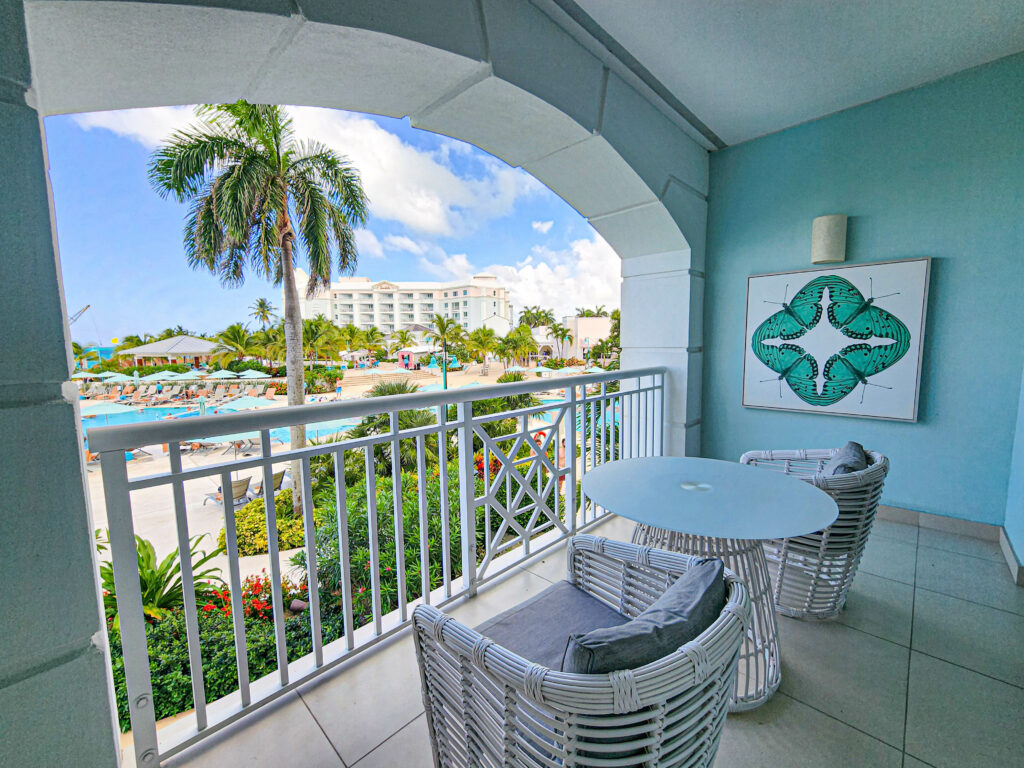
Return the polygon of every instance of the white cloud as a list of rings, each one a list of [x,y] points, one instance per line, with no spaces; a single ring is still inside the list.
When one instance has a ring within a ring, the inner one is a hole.
[[[425,245],[417,242],[406,236],[387,235],[384,239],[384,247],[390,250],[400,251],[410,253],[416,255],[422,255],[425,251]]]
[[[603,305],[610,309],[620,307],[621,259],[596,232],[591,239],[583,238],[573,241],[567,249],[558,251],[539,246],[534,247],[531,254],[513,266],[494,264],[478,269],[462,254],[450,255],[436,246],[430,246],[418,261],[424,270],[441,280],[465,279],[482,272],[493,274],[509,289],[511,301],[517,314],[525,305],[537,305],[553,309],[556,318],[574,314],[575,307]]]
[[[531,225],[534,231],[543,234],[547,234],[551,229],[554,222],[549,220],[550,221],[533,221]]]
[[[374,259],[384,259],[385,255],[383,247],[380,241],[374,233],[368,229],[358,229],[354,231],[359,256],[367,256]]]
[[[85,129],[107,129],[117,134],[136,141],[149,150],[154,149],[172,133],[197,122],[193,108],[189,107],[158,107],[149,108],[75,114],[73,118],[78,125]]]
[[[343,111],[309,107],[289,107],[297,136],[318,140],[349,158],[360,172],[375,217],[398,222],[422,234],[437,236],[455,236],[473,229],[486,220],[504,216],[512,212],[517,199],[543,189],[542,185],[527,173],[481,153],[478,159],[482,172],[476,177],[461,176],[450,168],[451,155],[475,154],[467,145],[446,139],[437,151],[422,150],[406,143],[368,117]],[[136,141],[152,150],[172,132],[196,121],[191,107],[162,107],[75,115],[76,122],[85,129],[103,128]]]

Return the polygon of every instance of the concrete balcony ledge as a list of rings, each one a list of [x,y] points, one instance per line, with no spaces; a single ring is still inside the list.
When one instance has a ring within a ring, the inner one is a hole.
[[[783,660],[782,684],[777,694],[761,708],[728,717],[716,766],[723,768],[771,765],[904,768],[1011,765],[1024,753],[1024,734],[1018,726],[1024,714],[1024,591],[1013,585],[995,541],[878,519],[844,612],[836,621],[810,622],[779,617]],[[164,763],[175,768],[311,766],[338,767],[431,766],[431,755],[412,640],[407,628]],[[476,596],[451,603],[445,610],[464,623],[474,626],[564,578],[564,544],[559,544],[509,570],[505,575],[481,587]],[[633,524],[613,516],[589,529],[599,535],[628,541]],[[124,765],[135,764],[128,753]]]

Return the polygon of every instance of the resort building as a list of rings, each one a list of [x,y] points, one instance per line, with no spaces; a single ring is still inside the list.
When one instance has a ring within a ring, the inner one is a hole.
[[[208,340],[186,335],[180,335],[120,351],[122,355],[131,356],[135,365],[186,364],[197,366],[206,364],[211,358],[218,344]]]
[[[508,290],[499,284],[495,276],[484,274],[476,275],[468,280],[448,282],[424,282],[372,281],[366,277],[341,278],[312,297],[305,298],[306,272],[295,270],[300,296],[300,309],[303,319],[323,315],[338,325],[353,324],[362,330],[374,326],[386,334],[428,324],[438,315],[456,320],[468,331],[482,327],[489,318],[500,318],[511,324],[512,317]]]

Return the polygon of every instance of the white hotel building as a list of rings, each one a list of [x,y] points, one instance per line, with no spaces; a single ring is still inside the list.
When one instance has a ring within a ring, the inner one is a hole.
[[[512,313],[507,289],[499,285],[496,276],[484,274],[474,276],[468,280],[449,282],[421,282],[373,281],[365,277],[348,277],[332,282],[329,290],[323,290],[312,298],[305,298],[306,272],[295,270],[300,297],[300,310],[303,318],[312,318],[321,314],[340,326],[351,323],[363,330],[375,325],[384,335],[409,328],[415,324],[430,325],[435,314],[456,320],[468,331],[487,325],[511,325]]]

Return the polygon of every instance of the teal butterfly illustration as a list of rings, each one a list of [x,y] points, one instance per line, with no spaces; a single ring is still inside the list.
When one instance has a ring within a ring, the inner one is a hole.
[[[751,346],[755,356],[779,376],[761,381],[779,380],[782,397],[782,381],[786,382],[797,397],[811,405],[826,406],[839,402],[862,384],[861,403],[867,386],[881,386],[867,380],[898,362],[909,350],[911,337],[906,325],[893,314],[875,304],[875,300],[896,294],[877,297],[873,296],[873,281],[869,282],[871,296],[867,298],[849,281],[836,275],[824,275],[811,280],[796,293],[791,302],[787,302],[788,284],[782,302],[765,302],[779,304],[783,307],[761,323],[752,335]],[[891,340],[890,344],[874,345],[863,343],[846,346],[827,360],[822,372],[824,381],[819,393],[817,380],[819,367],[816,359],[801,347],[787,343],[777,344],[769,343],[778,339],[789,341],[801,337],[817,325],[823,315],[822,302],[827,290],[828,297],[827,317],[831,326],[847,337],[864,340],[876,337]]]
[[[782,396],[782,382],[785,381],[795,393],[803,399],[817,397],[817,386],[816,381],[819,370],[816,359],[799,346],[785,343],[777,346],[765,344],[762,349],[767,365],[779,374],[777,378],[780,388],[780,399]],[[765,379],[764,381],[772,381],[776,379]]]

